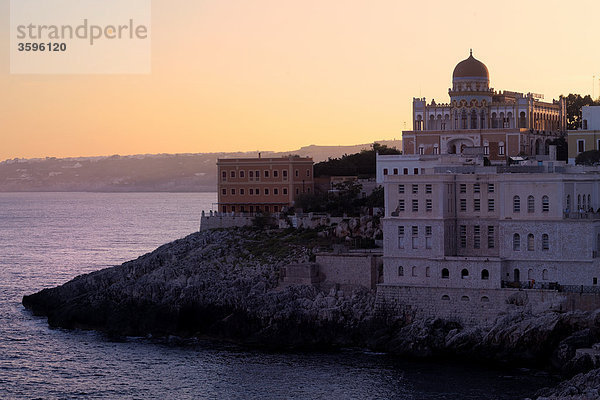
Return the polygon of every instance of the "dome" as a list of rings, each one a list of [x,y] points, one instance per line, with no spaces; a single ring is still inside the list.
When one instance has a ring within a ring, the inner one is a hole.
[[[484,78],[489,80],[489,73],[487,67],[481,62],[473,57],[471,52],[470,57],[458,63],[454,70],[453,74],[453,78],[464,78],[469,77]]]

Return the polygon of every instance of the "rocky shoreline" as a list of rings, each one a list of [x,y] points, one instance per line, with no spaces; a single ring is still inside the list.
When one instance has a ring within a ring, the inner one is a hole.
[[[554,389],[539,392],[540,398],[598,399],[599,366],[593,354],[576,350],[590,348],[600,341],[600,311],[562,313],[548,312],[538,315],[522,313],[506,314],[489,326],[462,326],[459,322],[434,319],[410,321],[374,308],[375,292],[363,288],[347,292],[333,289],[323,292],[312,286],[278,287],[280,268],[291,263],[310,260],[313,250],[323,239],[313,231],[259,231],[247,228],[200,232],[162,246],[153,252],[118,266],[78,277],[57,288],[47,289],[23,298],[23,304],[35,314],[47,316],[50,326],[99,330],[112,335],[158,337],[172,335],[187,337],[202,336],[236,341],[240,343],[277,349],[303,349],[312,350],[348,347],[361,347],[409,357],[443,357],[526,365],[557,371],[567,376],[582,373]]]

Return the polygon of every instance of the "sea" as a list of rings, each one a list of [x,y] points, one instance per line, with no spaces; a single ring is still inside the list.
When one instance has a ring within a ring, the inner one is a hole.
[[[359,349],[347,349],[329,352],[271,352],[219,342],[202,341],[156,340],[145,338],[114,339],[93,331],[50,329],[45,318],[34,316],[21,305],[22,296],[59,285],[79,275],[120,264],[146,253],[165,243],[198,231],[201,213],[213,209],[217,193],[0,193],[0,399],[362,399],[422,399],[426,400],[519,399],[532,396],[537,389],[555,383],[551,377],[522,368],[500,368],[456,362],[414,361]]]

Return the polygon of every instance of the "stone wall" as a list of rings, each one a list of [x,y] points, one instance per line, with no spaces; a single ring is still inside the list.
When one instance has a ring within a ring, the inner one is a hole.
[[[400,286],[381,284],[377,286],[377,295],[376,306],[379,311],[384,311],[397,315],[404,315],[410,318],[420,318],[437,317],[457,320],[466,324],[492,323],[501,313],[519,310],[537,312],[548,310],[570,311],[576,309],[585,309],[600,308],[600,295],[596,297],[570,294],[547,290],[445,288],[433,288],[409,286]]]
[[[379,276],[379,266],[381,262],[381,254],[369,253],[346,253],[344,254],[316,254],[316,262],[319,267],[320,287],[325,288],[337,285],[341,287],[351,287],[360,286],[372,289],[376,287]]]
[[[250,226],[252,225],[253,216],[244,216],[227,213],[211,213],[211,215],[203,215],[201,218],[200,231],[219,228],[228,228]]]

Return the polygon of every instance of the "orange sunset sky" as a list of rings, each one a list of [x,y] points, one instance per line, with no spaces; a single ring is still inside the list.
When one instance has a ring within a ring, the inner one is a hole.
[[[152,4],[152,73],[148,75],[10,75],[9,70],[9,0],[0,0],[0,136],[0,160],[17,157],[76,156],[153,153],[213,152],[247,150],[289,150],[311,144],[329,145],[365,143],[381,139],[400,138],[402,129],[410,127],[411,98],[420,96],[446,103],[453,67],[473,50],[474,56],[488,65],[492,88],[544,94],[547,101],[567,93],[592,94],[594,74],[596,98],[600,92],[600,52],[597,48],[600,1],[470,1],[316,0],[154,0]]]

